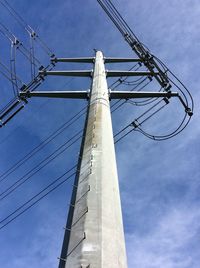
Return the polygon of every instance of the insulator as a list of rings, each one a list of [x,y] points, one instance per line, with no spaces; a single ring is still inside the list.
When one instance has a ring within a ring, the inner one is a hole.
[[[19,104],[20,100],[18,99],[3,113],[2,115],[1,113],[0,120],[5,116],[14,108]]]

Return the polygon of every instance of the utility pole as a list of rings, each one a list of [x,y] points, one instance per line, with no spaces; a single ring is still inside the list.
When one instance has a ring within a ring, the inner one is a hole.
[[[112,126],[109,99],[109,95],[104,64],[104,56],[99,50],[96,55],[94,66],[87,119],[85,133],[83,139],[83,148],[80,156],[81,160],[81,164],[78,173],[76,196],[76,198],[71,205],[74,209],[72,219],[66,229],[68,240],[63,242],[67,244],[67,252],[62,252],[59,268],[64,267],[92,267],[123,268],[127,267],[126,260],[125,245],[122,218],[115,154]]]
[[[193,103],[192,96],[186,88],[162,62],[150,53],[138,39],[116,9],[110,0],[97,0],[105,12],[113,22],[138,58],[105,58],[101,51],[96,51],[95,57],[85,58],[56,58],[42,42],[43,47],[51,57],[51,63],[46,67],[40,66],[38,75],[35,77],[34,52],[33,45],[31,49],[31,71],[34,79],[27,85],[23,84],[20,90],[17,83],[18,79],[15,73],[15,51],[21,44],[4,26],[3,28],[12,44],[14,51],[11,61],[11,80],[16,97],[8,103],[0,112],[0,128],[5,125],[24,108],[28,98],[33,97],[63,98],[88,99],[88,105],[86,119],[77,167],[70,204],[61,253],[59,260],[59,268],[127,268],[125,244],[119,188],[113,134],[110,107],[110,99],[153,98],[162,98],[167,105],[171,97],[177,97],[185,110],[185,117],[181,124],[175,131],[168,135],[158,136],[158,140],[167,139],[180,133],[187,125],[190,119],[184,124],[187,114],[190,118],[193,113]],[[89,77],[93,80],[90,91],[35,91],[47,75],[83,77]],[[107,77],[128,77],[131,76],[146,76],[150,81],[155,80],[162,88],[157,92],[139,91],[112,91],[108,89]],[[52,70],[57,62],[90,63],[94,65],[93,70],[67,71],[58,71]],[[115,71],[105,70],[105,63],[121,63],[123,62],[135,62],[144,67],[146,71]],[[33,40],[38,37],[28,25],[28,32]],[[136,119],[129,125],[138,128],[140,124]],[[184,91],[185,89],[191,100],[192,108],[190,106]],[[171,91],[172,86],[176,87],[181,93]],[[177,81],[178,85],[169,77],[171,76]],[[152,136],[155,140],[155,136],[147,134],[148,137]]]
[[[69,210],[61,254],[59,260],[59,268],[126,268],[127,264],[123,225],[117,171],[110,108],[110,99],[151,98],[163,98],[167,100],[172,97],[178,97],[185,109],[189,112],[188,108],[181,97],[177,92],[166,91],[162,92],[134,91],[109,91],[107,83],[107,77],[138,76],[156,77],[159,73],[152,71],[119,71],[105,70],[105,63],[138,62],[142,60],[138,58],[108,58],[104,57],[101,51],[97,51],[95,57],[85,58],[53,58],[51,63],[60,62],[89,63],[94,64],[94,70],[64,71],[51,71],[41,70],[39,74],[43,80],[46,75],[90,77],[92,81],[90,92],[84,91],[32,91],[20,92],[20,98],[39,97],[62,98],[89,99],[89,103],[87,113],[76,175]]]

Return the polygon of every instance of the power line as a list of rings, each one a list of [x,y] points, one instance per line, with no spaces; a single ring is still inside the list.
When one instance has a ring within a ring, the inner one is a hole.
[[[119,105],[115,108],[112,110],[111,111],[111,113],[115,112],[117,110],[123,105],[127,102],[127,100],[121,101],[123,100],[120,100],[116,101],[112,106],[111,104],[111,109],[115,106],[119,103]],[[147,80],[149,78],[144,78],[143,80],[139,82],[136,86],[135,86],[129,91],[133,91],[135,90]],[[143,89],[152,82],[150,81],[147,82],[136,91],[141,91]]]
[[[27,24],[27,23],[21,15],[5,0],[1,0],[0,2],[4,7],[10,14],[18,23],[29,35],[31,39],[36,40],[38,39],[40,45],[47,54],[52,57],[54,56],[54,54],[47,44],[40,38],[32,28],[31,26]]]
[[[129,128],[131,127],[131,130],[130,130],[124,134],[119,138],[116,141],[115,139],[115,143],[117,143],[127,136],[128,135],[133,131],[136,129],[137,129],[145,122],[151,118],[165,107],[168,103],[169,102],[164,99],[161,100],[159,100],[159,101],[144,112],[142,114],[129,124],[123,128],[118,132],[114,135],[114,139],[115,138],[124,132]],[[139,120],[146,115],[162,102],[164,100],[165,102],[166,103],[152,113],[142,121],[140,123]]]
[[[98,2],[101,6],[105,12],[115,25],[131,48],[141,60],[143,65],[146,66],[149,71],[154,72],[155,70],[158,72],[154,77],[157,81],[163,88],[165,91],[169,91],[173,84],[180,91],[182,95],[185,99],[185,104],[187,111],[186,111],[190,118],[193,113],[194,103],[191,95],[189,91],[186,87],[173,73],[163,62],[152,54],[150,52],[148,48],[146,49],[145,47],[139,40],[128,25],[121,15],[117,10],[114,5],[110,0],[98,0]],[[189,108],[188,103],[188,99],[190,100],[191,104],[191,109]],[[186,97],[184,91],[186,91],[189,98]],[[168,76],[170,75],[173,77],[172,79]],[[179,87],[178,82],[180,85]]]
[[[86,111],[87,106],[86,106],[77,113],[74,115],[64,123],[46,138],[40,143],[30,151],[23,157],[13,165],[10,168],[0,175],[1,181],[0,179],[0,183],[3,181],[12,173],[24,163],[32,157],[38,152],[42,149],[59,135],[73,124],[85,114],[85,109]]]
[[[0,194],[0,201],[2,201],[4,199],[17,189],[26,182],[34,175],[38,172],[44,167],[55,159],[61,154],[77,142],[82,136],[82,130],[78,132],[72,137],[63,144],[60,146],[52,153],[44,159],[38,164],[24,175],[16,181],[2,192]],[[71,143],[68,145],[66,144]],[[29,173],[34,172],[31,174]],[[76,138],[75,139],[75,140],[72,139]]]
[[[57,182],[62,179],[62,178],[76,167],[76,165],[75,165],[52,182],[44,188],[38,193],[31,198],[20,206],[15,210],[7,216],[0,221],[0,224],[1,224],[11,217],[11,216],[13,216],[12,218],[0,227],[0,231],[2,229],[17,218],[23,214],[28,210],[35,205],[45,197],[62,185],[64,183],[74,176],[76,173],[76,171],[59,183],[51,189],[36,200],[32,203],[31,202],[40,195],[52,186]],[[24,209],[16,215],[14,217],[13,215],[15,214],[22,209],[23,208],[24,208]],[[28,207],[26,207],[27,203],[28,204],[31,203]]]

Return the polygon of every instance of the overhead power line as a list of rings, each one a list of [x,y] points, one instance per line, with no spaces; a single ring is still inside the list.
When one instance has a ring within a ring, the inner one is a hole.
[[[73,177],[76,173],[76,171],[69,175],[68,177],[61,181],[60,180],[69,173],[75,169],[76,165],[75,165],[53,181],[44,188],[39,192],[32,197],[31,198],[5,217],[0,221],[0,230],[2,229],[15,220],[23,214],[28,210],[39,202],[48,195],[59,187],[64,183]]]
[[[78,141],[82,136],[82,130],[78,132],[75,135],[69,139],[63,144],[60,146],[52,153],[45,158],[38,164],[35,166],[24,175],[17,180],[7,188],[3,191],[0,194],[0,202],[20,187],[37,173],[44,167],[55,159]]]
[[[13,165],[8,169],[0,175],[0,183],[2,182],[11,174],[18,168],[21,166],[30,159],[37,153],[41,150],[48,144],[51,142],[57,137],[64,131],[74,124],[78,120],[86,113],[87,106],[85,106],[85,107],[75,114],[69,119],[65,122],[58,128],[41,142],[30,151],[23,157],[19,160]]]
[[[185,114],[183,117],[183,119],[174,131],[165,135],[153,135],[142,130],[138,127],[142,134],[143,134],[149,138],[156,140],[164,140],[173,137],[178,134],[187,126],[190,121],[191,117],[193,113],[194,106],[194,102],[192,96],[189,91],[186,87],[162,61],[152,54],[150,52],[148,48],[140,41],[115,7],[111,0],[97,0],[100,5],[122,35],[125,40],[140,59],[143,66],[144,66],[151,72],[157,71],[157,75],[154,75],[153,79],[154,79],[161,85],[160,91],[165,90],[163,91],[169,92],[173,86],[180,92],[179,100],[183,105],[185,109]],[[146,100],[138,103],[131,101],[132,104],[139,105],[143,105],[150,104],[156,100],[156,98],[153,100]],[[119,108],[123,105],[119,105],[118,109]],[[125,100],[124,103],[128,103]],[[125,82],[125,84],[129,84]]]
[[[10,14],[17,22],[29,35],[33,40],[38,40],[40,45],[47,54],[52,57],[55,56],[51,49],[49,47],[36,33],[33,29],[25,20],[9,3],[5,0],[1,0],[0,2],[2,5]]]

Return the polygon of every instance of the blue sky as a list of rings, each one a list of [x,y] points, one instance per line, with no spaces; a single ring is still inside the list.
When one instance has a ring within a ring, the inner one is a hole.
[[[127,252],[129,268],[198,268],[200,261],[199,239],[200,235],[200,198],[199,143],[200,128],[198,120],[200,111],[199,106],[200,62],[199,58],[200,42],[199,25],[200,5],[198,0],[188,1],[171,0],[167,1],[127,0],[113,0],[113,2],[141,41],[156,55],[164,61],[190,89],[195,101],[195,113],[190,124],[181,134],[170,140],[157,142],[148,139],[137,132],[132,134],[117,144],[116,148],[123,212]],[[94,48],[102,50],[106,56],[132,57],[132,52],[95,0],[79,1],[54,1],[42,0],[28,1],[22,0],[18,1],[10,0],[13,6],[47,43],[58,57],[89,56],[94,55]],[[42,267],[57,267],[64,232],[62,228],[65,224],[71,189],[74,180],[70,180],[22,216],[0,231],[0,267],[7,268]],[[88,103],[84,101],[32,99],[22,112],[15,117],[6,127],[0,129],[0,174],[6,170],[44,139],[64,122]],[[79,149],[78,142],[54,161],[43,169],[11,195],[0,202],[0,215],[1,219],[73,165],[76,161]],[[1,191],[23,175],[83,127],[83,116],[43,150],[10,175],[0,186]],[[180,117],[182,107],[174,105],[165,109],[157,119],[147,122],[146,129],[155,133],[165,132],[173,128]],[[89,89],[90,81],[86,79],[52,78],[42,84],[41,89],[53,90],[74,89]],[[113,127],[115,133],[141,112],[140,108],[127,104],[113,115]],[[26,35],[2,8],[2,21],[26,43]],[[0,105],[10,97],[12,91],[4,79],[0,78],[1,87],[0,98]],[[18,60],[18,74],[28,81],[30,72],[28,64]],[[0,47],[0,60],[8,65],[8,43],[4,42]],[[62,65],[57,68],[91,68],[91,66]],[[46,63],[47,57],[37,49],[42,62]]]

